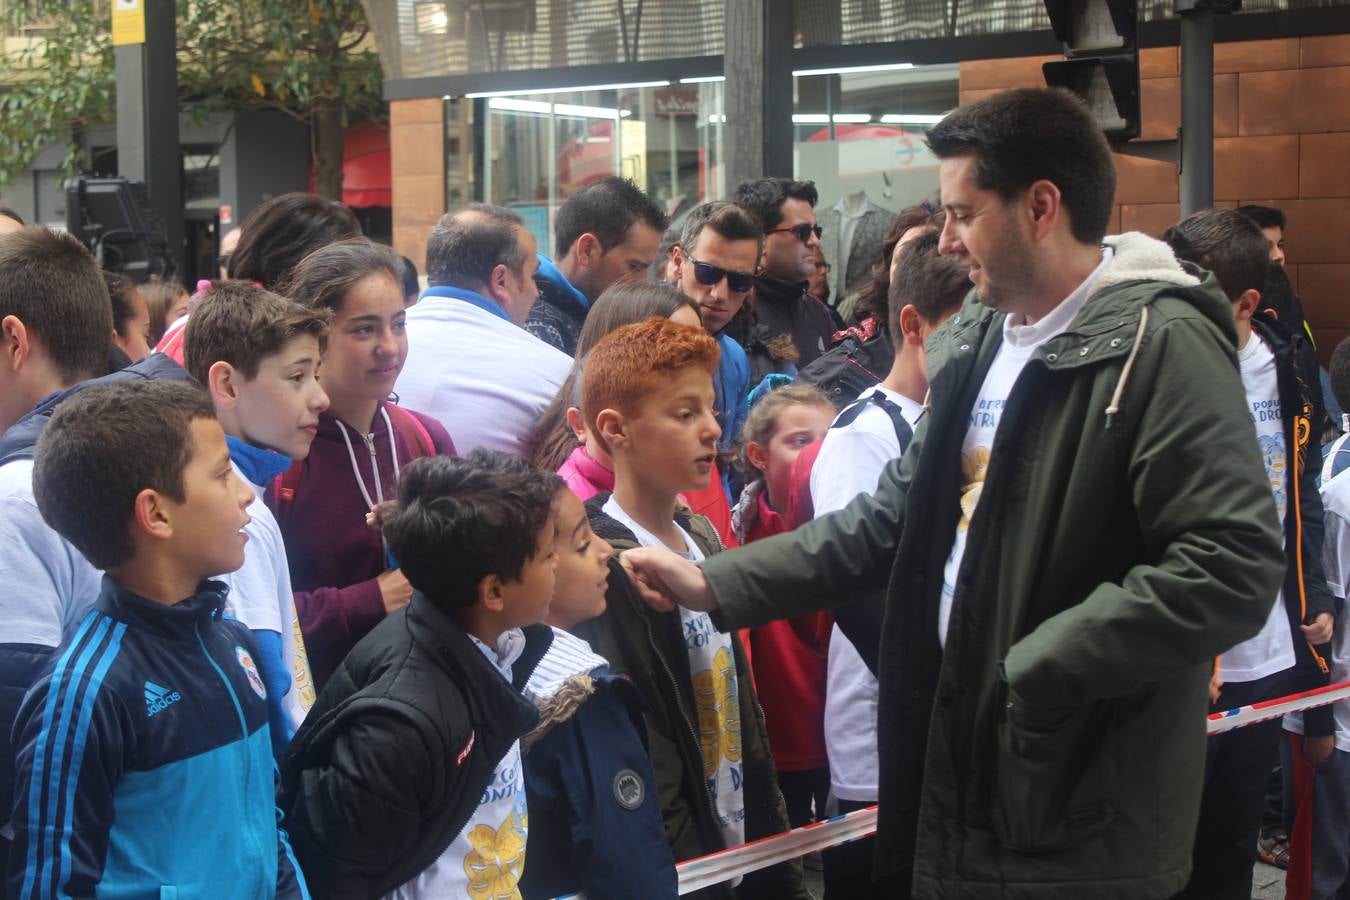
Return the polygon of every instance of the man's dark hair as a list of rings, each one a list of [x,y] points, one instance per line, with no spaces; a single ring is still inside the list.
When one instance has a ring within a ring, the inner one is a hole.
[[[16,211],[9,207],[5,206],[0,206],[0,217],[3,217],[11,219],[21,225],[27,225],[25,221]]]
[[[287,343],[299,336],[310,335],[317,339],[321,352],[325,345],[330,317],[328,310],[311,308],[247,282],[227,281],[215,284],[197,300],[184,331],[184,367],[198,382],[207,386],[211,367],[217,362],[227,362],[248,380],[255,378],[264,359],[283,350]]]
[[[119,274],[105,271],[102,274],[109,298],[112,312],[114,329],[118,335],[125,338],[127,334],[127,326],[135,315],[135,307],[130,296],[138,289],[134,281]]]
[[[1341,340],[1333,352],[1330,360],[1329,375],[1333,395],[1338,405],[1344,410],[1350,411],[1350,336]]]
[[[800,181],[779,177],[768,177],[743,182],[736,187],[732,199],[735,204],[748,212],[758,220],[762,232],[766,235],[783,221],[782,206],[789,199],[803,200],[813,208],[818,201],[818,193],[813,181]]]
[[[1284,212],[1280,208],[1251,204],[1237,207],[1236,211],[1250,219],[1261,229],[1270,228],[1279,228],[1282,232],[1287,226],[1287,220]]]
[[[62,379],[69,384],[106,374],[114,324],[108,292],[94,258],[76,238],[39,226],[30,226],[0,235],[0,318],[12,315],[19,319],[44,348]]]
[[[726,240],[754,240],[757,245],[756,259],[762,250],[764,237],[756,218],[736,204],[723,201],[712,201],[693,208],[685,217],[679,243],[685,255],[691,254],[704,228],[708,228]]]
[[[1162,238],[1172,249],[1178,259],[1190,262],[1213,273],[1229,300],[1234,303],[1247,290],[1261,291],[1265,285],[1269,258],[1268,241],[1253,221],[1233,209],[1211,208],[1193,214],[1165,231]]]
[[[409,296],[417,296],[421,292],[418,269],[412,260],[405,256],[400,256],[403,266],[402,288],[405,298]]]
[[[888,323],[894,345],[899,348],[903,339],[899,331],[899,313],[904,306],[912,304],[925,322],[932,325],[960,307],[971,288],[967,267],[956,256],[940,255],[939,248],[941,231],[928,227],[922,234],[903,245],[900,251],[896,278],[891,282],[889,303],[890,315]]]
[[[445,610],[464,609],[476,604],[479,581],[493,573],[506,582],[520,579],[525,565],[537,554],[539,533],[549,519],[557,493],[565,485],[557,475],[541,470],[516,455],[480,448],[462,458],[439,456],[419,458],[404,468],[399,484],[397,508],[384,517],[383,530],[391,551],[412,586]]]
[[[329,244],[314,251],[298,263],[278,287],[277,292],[309,308],[339,312],[348,294],[356,284],[371,275],[386,275],[402,292],[403,267],[398,255],[388,246],[358,237]]]
[[[255,281],[272,290],[301,259],[316,249],[333,242],[362,235],[360,225],[352,211],[339,203],[308,193],[292,192],[275,197],[256,208],[242,221],[239,242],[228,258],[227,271],[229,278]]]
[[[892,258],[899,241],[912,229],[924,225],[930,225],[940,232],[946,217],[941,208],[925,200],[920,204],[902,209],[892,222],[883,238],[881,250],[870,277],[859,292],[853,307],[853,320],[860,323],[869,318],[878,317],[884,322],[889,322]]]
[[[976,188],[995,191],[1006,203],[1020,197],[1035,181],[1046,180],[1058,187],[1063,208],[1068,212],[1073,238],[1082,243],[1098,244],[1105,234],[1110,220],[1116,185],[1116,171],[1109,147],[1093,116],[1079,99],[1063,89],[1021,88],[1002,92],[956,109],[928,132],[925,142],[939,160],[968,156],[975,158],[972,174]]]
[[[558,210],[554,221],[556,258],[561,259],[569,252],[576,240],[586,233],[595,234],[604,253],[624,242],[635,223],[641,221],[659,233],[666,228],[667,218],[659,206],[630,180],[616,176],[607,176],[580,189],[565,201]]]
[[[37,441],[32,484],[38,509],[49,526],[76,547],[98,569],[113,569],[130,560],[135,549],[130,530],[135,497],[150,488],[180,503],[186,499],[184,472],[194,453],[190,424],[195,420],[215,418],[209,395],[197,384],[182,380],[136,380],[88,387],[63,400]]]
[[[470,203],[462,209],[444,216],[433,229],[428,239],[426,256],[428,281],[431,286],[447,285],[480,292],[489,283],[492,271],[499,265],[506,265],[511,271],[519,273],[525,263],[526,249],[517,237],[517,228],[523,228],[523,221],[518,214],[506,208],[484,203]]]

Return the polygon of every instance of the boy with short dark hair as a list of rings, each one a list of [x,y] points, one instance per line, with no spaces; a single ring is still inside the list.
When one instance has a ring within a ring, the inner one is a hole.
[[[1285,557],[1283,587],[1270,602],[1268,618],[1258,634],[1220,655],[1211,712],[1258,702],[1328,683],[1327,642],[1331,637],[1334,608],[1322,564],[1323,511],[1317,485],[1320,456],[1311,435],[1323,416],[1316,358],[1306,341],[1275,318],[1257,311],[1268,265],[1266,239],[1252,221],[1233,209],[1208,209],[1188,217],[1163,234],[1178,258],[1211,271],[1232,304],[1237,334],[1238,363],[1249,410],[1284,533]],[[1262,816],[1264,784],[1279,755],[1280,725],[1274,719],[1208,738],[1201,812],[1193,855],[1193,871],[1184,897],[1249,896]],[[1330,735],[1334,729],[1330,709],[1325,707],[1304,716],[1308,737]]]
[[[646,608],[627,579],[611,581],[606,613],[576,629],[616,670],[632,678],[650,709],[646,725],[668,839],[677,860],[689,859],[789,829],[788,821],[747,661],[737,636],[720,633],[706,614],[685,611],[658,613]],[[621,552],[639,546],[663,546],[697,561],[723,548],[708,520],[677,510],[677,495],[706,489],[712,471],[720,432],[715,415],[713,378],[719,360],[716,340],[702,330],[655,318],[615,330],[591,351],[583,374],[582,409],[589,429],[613,459],[616,486],[612,495],[599,494],[587,503],[594,531]],[[804,896],[800,866],[794,861],[747,875],[734,896],[788,898]],[[733,896],[729,884],[709,889],[707,896]]]
[[[225,610],[252,630],[261,650],[258,662],[268,694],[270,727],[274,754],[279,758],[314,700],[314,687],[294,602],[286,552],[279,526],[263,498],[264,490],[298,459],[306,458],[317,430],[319,414],[328,407],[328,399],[317,378],[328,327],[327,311],[310,309],[246,281],[216,284],[200,297],[184,333],[184,356],[187,369],[209,392],[227,441],[234,473],[250,486],[256,496],[248,511],[251,521],[246,530],[249,540],[243,566],[223,580],[230,588]]]
[[[152,382],[90,387],[60,405],[39,441],[33,478],[37,505],[47,523],[107,573],[96,604],[23,701],[15,724],[18,775],[8,889],[10,897],[161,896],[165,884],[187,897],[216,895],[227,884],[236,897],[309,896],[276,819],[273,764],[267,732],[266,692],[255,662],[258,650],[247,628],[221,616],[226,587],[207,578],[240,567],[244,556],[246,508],[255,498],[230,468],[228,449],[207,395],[195,384]]]
[[[539,714],[520,692],[553,640],[551,630],[543,624],[554,588],[556,529],[553,503],[562,480],[512,455],[480,449],[464,458],[431,457],[415,460],[403,470],[396,509],[384,515],[384,536],[415,591],[408,605],[389,615],[355,647],[326,684],[283,760],[282,807],[316,897],[371,898],[518,897],[527,835],[526,797],[521,772],[520,738],[535,728]]]

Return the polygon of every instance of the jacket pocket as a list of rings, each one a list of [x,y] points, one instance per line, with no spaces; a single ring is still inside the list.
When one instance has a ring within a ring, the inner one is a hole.
[[[1078,845],[1103,832],[1115,816],[1118,769],[1110,702],[1058,713],[1047,713],[1025,705],[1011,689],[1005,686],[1007,700],[997,731],[997,753],[991,818],[996,835],[1007,848],[1024,853],[1050,853]]]

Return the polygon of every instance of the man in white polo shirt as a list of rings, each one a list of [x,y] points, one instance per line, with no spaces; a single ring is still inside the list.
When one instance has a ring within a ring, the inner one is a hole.
[[[441,219],[428,238],[426,269],[430,286],[407,315],[408,359],[395,387],[402,403],[437,418],[449,432],[459,453],[466,454],[479,446],[524,455],[537,419],[554,395],[572,366],[572,359],[522,329],[538,294],[532,274],[537,266],[536,242],[515,212],[487,204],[472,204]]]

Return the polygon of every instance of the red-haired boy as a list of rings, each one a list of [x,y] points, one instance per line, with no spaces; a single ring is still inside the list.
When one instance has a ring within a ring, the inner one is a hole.
[[[576,628],[619,671],[630,677],[646,699],[649,743],[668,839],[679,861],[787,830],[787,818],[759,707],[742,648],[735,635],[721,634],[706,614],[685,611],[655,612],[643,604],[628,579],[611,579],[606,614]],[[621,552],[639,546],[663,546],[695,562],[723,548],[709,521],[677,507],[677,495],[706,489],[714,464],[720,428],[716,421],[713,378],[718,362],[717,341],[702,330],[655,318],[611,332],[588,355],[583,374],[582,409],[588,425],[614,461],[614,494],[596,496],[587,504],[593,530]],[[720,884],[700,896],[806,898],[798,863],[790,863],[755,872],[738,885]]]

